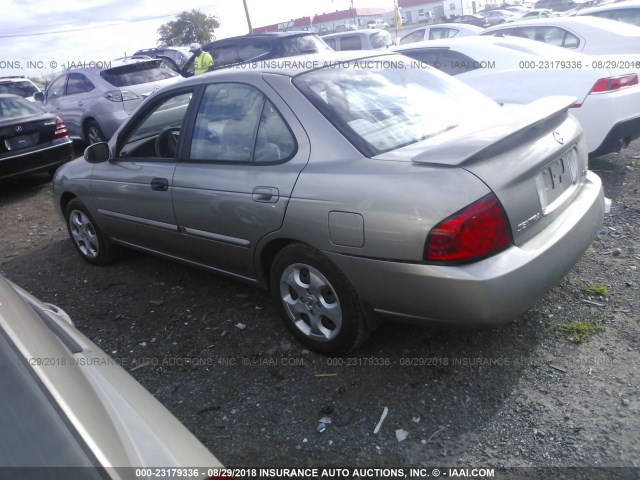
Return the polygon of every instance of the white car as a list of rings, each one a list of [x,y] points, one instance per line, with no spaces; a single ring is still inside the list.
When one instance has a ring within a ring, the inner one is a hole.
[[[517,36],[583,52],[587,54],[603,55],[608,54],[640,54],[640,27],[611,20],[586,16],[579,17],[562,17],[515,22],[487,28],[478,35],[495,36]]]
[[[488,21],[491,26],[505,23],[512,17],[516,15],[515,13],[507,10],[495,9],[496,10],[491,10],[482,14]]]
[[[367,24],[367,28],[374,29],[388,29],[389,25],[387,23],[380,19],[376,19],[374,20],[370,20]]]
[[[393,49],[418,61],[440,69],[480,91],[500,103],[529,103],[541,97],[555,95],[570,96],[576,99],[571,112],[582,124],[590,156],[598,156],[617,151],[640,136],[640,88],[637,71],[597,68],[607,65],[605,60],[595,56],[589,56],[536,42],[515,38],[489,37],[465,37],[417,43]],[[640,68],[640,54],[634,63]]]
[[[507,19],[506,22],[509,23],[520,21],[539,19],[549,18],[553,18],[559,16],[559,13],[549,9],[533,9],[525,13],[515,15]]]
[[[41,90],[29,79],[22,76],[8,76],[6,77],[0,77],[0,94],[13,94],[18,95],[32,102],[36,101],[33,96]]]
[[[614,3],[588,8],[581,10],[576,13],[577,16],[593,16],[628,23],[633,25],[640,26],[640,0],[630,0],[625,2]]]
[[[483,28],[474,25],[460,24],[439,24],[433,25],[423,26],[410,31],[399,40],[400,45],[428,40],[475,35],[476,34],[483,31]]]

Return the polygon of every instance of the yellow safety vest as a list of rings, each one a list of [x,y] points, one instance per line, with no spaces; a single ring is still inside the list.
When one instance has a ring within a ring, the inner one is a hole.
[[[197,75],[205,73],[209,71],[209,67],[213,67],[214,63],[212,56],[208,52],[202,51],[199,55],[195,57],[193,62],[194,68],[194,75]]]

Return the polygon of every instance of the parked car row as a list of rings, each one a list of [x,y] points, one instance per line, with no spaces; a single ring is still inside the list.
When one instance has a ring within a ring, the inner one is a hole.
[[[164,86],[192,75],[193,69],[191,58],[186,59],[185,48],[164,48],[138,50],[133,56],[113,62],[108,68],[68,70],[59,75],[43,94],[25,78],[0,79],[0,89],[26,84],[19,90],[26,96],[31,92],[37,104],[62,119],[70,137],[92,143],[109,139],[122,123],[146,97]],[[612,20],[583,16],[543,18],[544,11],[538,11],[538,19],[509,22],[484,29],[462,23],[427,25],[410,32],[399,40],[399,45],[410,45],[414,42],[482,35],[522,37],[590,54],[640,54],[640,28]],[[379,28],[327,35],[321,39],[311,32],[287,32],[236,37],[215,41],[202,47],[215,57],[215,69],[226,68],[245,63],[336,50],[380,49],[389,47],[392,42],[388,32]],[[601,146],[603,137],[588,132],[589,151],[594,155],[609,152],[612,145],[624,145],[636,135],[619,125],[620,137]],[[169,55],[170,49],[183,55],[181,68]],[[608,5],[618,6],[639,4],[636,0]],[[581,120],[585,126],[588,121],[585,114],[581,113]],[[497,9],[486,13],[499,13],[507,11]],[[599,116],[600,124],[607,117]],[[564,91],[561,85],[555,91]]]
[[[34,104],[13,94],[0,96],[0,167],[45,150],[50,163],[34,160],[34,171],[54,172],[54,201],[80,258],[102,267],[116,260],[121,248],[131,248],[214,272],[269,290],[284,324],[304,346],[329,356],[353,351],[384,320],[479,327],[500,325],[521,314],[574,266],[601,227],[605,201],[600,178],[588,169],[588,155],[607,153],[640,136],[640,87],[636,70],[599,67],[586,52],[637,53],[639,28],[600,19],[558,21],[554,18],[505,23],[485,30],[458,23],[427,25],[414,32],[415,39],[389,52],[390,36],[385,30],[348,31],[324,38],[301,32],[237,37],[204,45],[216,59],[217,71],[191,79],[189,58],[174,72],[165,52],[142,50],[103,69],[69,70],[60,74]],[[104,477],[103,465],[219,465],[218,461],[127,375],[117,366],[87,371],[72,363],[72,358],[109,358],[74,329],[67,315],[0,279],[0,362],[17,366],[7,374],[24,388],[5,396],[3,413],[10,432],[18,417],[11,414],[26,407],[32,413],[20,442],[0,437],[0,449],[20,468],[37,452],[44,463],[54,459],[92,466]],[[67,370],[29,365],[27,359],[51,351],[75,368]],[[81,158],[70,161],[71,136],[92,143]],[[575,67],[543,69],[525,66],[554,61],[575,63]],[[408,56],[431,67],[406,68]],[[300,62],[259,62],[300,55]],[[119,405],[137,422],[129,424],[113,405]],[[620,36],[612,43],[598,27]],[[227,68],[249,62],[252,68]],[[576,65],[594,62],[588,70]]]

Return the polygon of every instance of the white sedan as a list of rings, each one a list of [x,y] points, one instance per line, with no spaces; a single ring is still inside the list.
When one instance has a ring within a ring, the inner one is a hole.
[[[400,45],[428,40],[441,39],[455,37],[460,37],[474,35],[483,31],[483,28],[473,25],[460,23],[458,24],[446,24],[426,25],[412,30],[402,37],[400,39],[398,43]]]
[[[590,156],[598,156],[617,151],[636,138],[640,137],[640,89],[637,72],[640,68],[640,54],[631,62],[634,69],[618,70],[603,68],[609,64],[608,60],[595,56],[590,56],[523,39],[503,37],[466,37],[417,43],[393,49],[418,61],[435,67],[457,78],[501,103],[529,103],[544,96],[557,95],[570,96],[576,99],[571,111],[583,126]]]
[[[640,54],[640,27],[607,19],[585,16],[581,17],[560,17],[516,22],[490,27],[478,34],[489,36],[513,36],[526,38],[590,54],[602,55],[607,54]]]

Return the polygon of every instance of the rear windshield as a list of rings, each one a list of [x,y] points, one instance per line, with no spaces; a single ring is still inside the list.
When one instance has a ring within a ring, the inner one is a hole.
[[[117,67],[105,70],[100,73],[101,77],[115,87],[123,87],[142,84],[155,82],[178,76],[176,72],[163,66],[161,60],[155,60],[136,63]]]
[[[0,83],[0,93],[5,93],[18,95],[24,97],[30,97],[39,91],[31,82],[23,81],[18,82]]]
[[[412,68],[407,57],[385,56],[359,60],[305,73],[295,78],[294,83],[309,100],[348,140],[366,156],[370,157],[430,138],[468,122],[484,122],[488,116],[500,108],[497,104],[464,84],[431,69]]]
[[[0,120],[12,119],[36,115],[43,113],[40,109],[30,102],[21,98],[17,98],[0,98]]]
[[[331,51],[331,48],[321,39],[315,35],[307,35],[303,36],[286,37],[282,40],[284,56],[292,56],[318,52]]]

